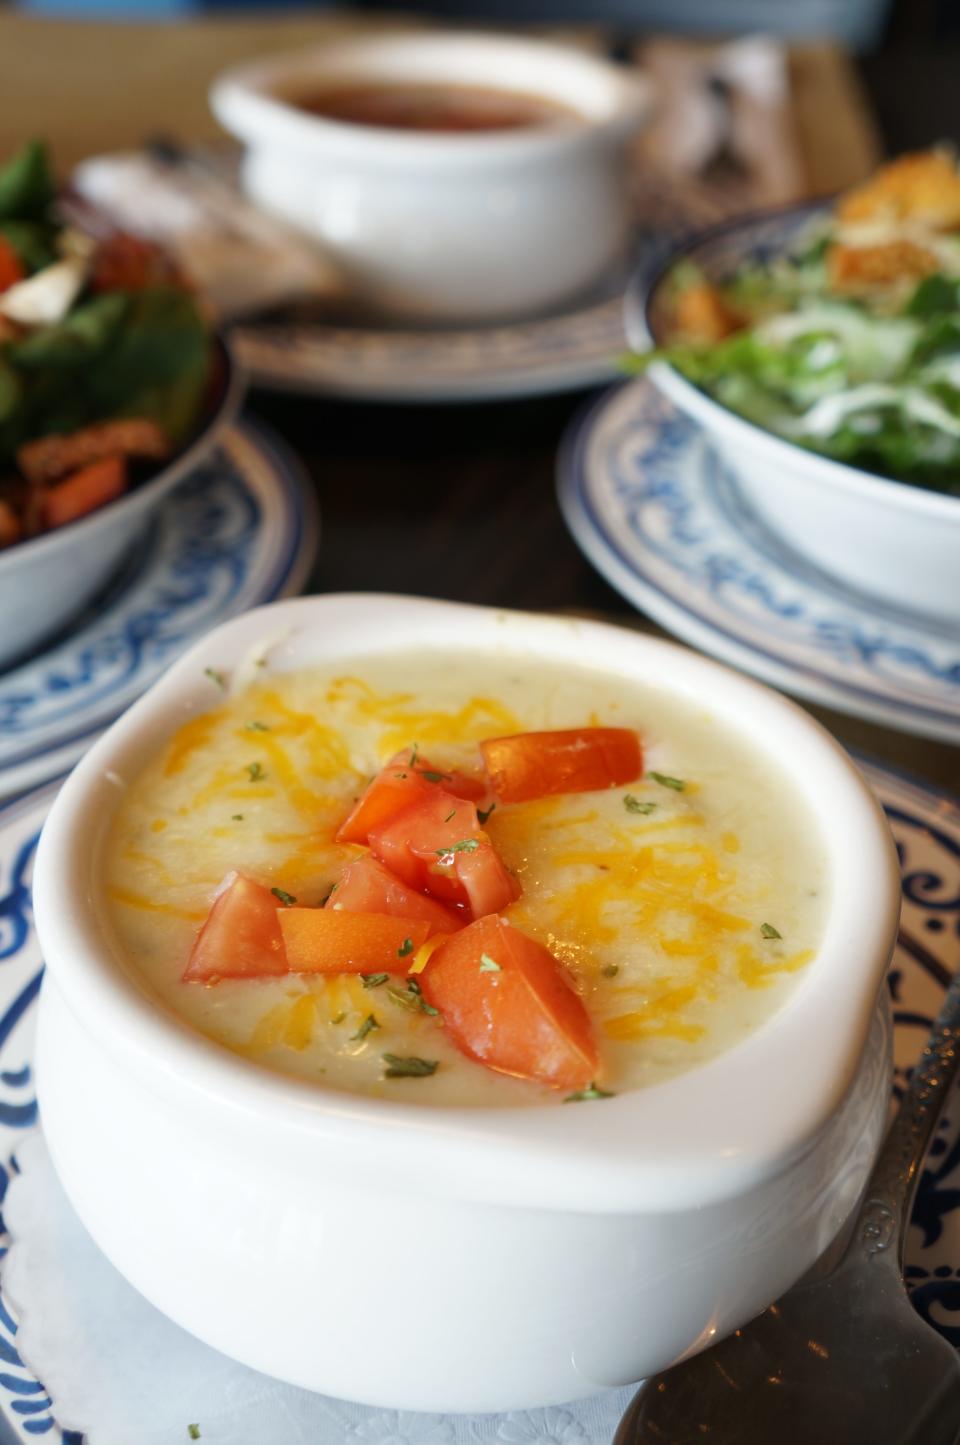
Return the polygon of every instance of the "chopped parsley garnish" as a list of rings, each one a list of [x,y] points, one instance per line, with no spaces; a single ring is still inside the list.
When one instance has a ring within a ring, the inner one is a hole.
[[[188,1436],[191,1441],[199,1440],[201,1436],[199,1425],[195,1423],[190,1423],[187,1427]]]
[[[624,807],[629,813],[647,815],[653,812],[656,808],[657,804],[652,801],[643,801],[630,794],[626,794],[623,799]]]
[[[378,987],[385,983],[388,979],[389,975],[385,972],[381,972],[365,975],[361,975],[362,986],[366,989],[370,989]]]
[[[444,823],[448,822],[453,819],[456,815],[456,809],[453,809],[443,820]]]
[[[767,922],[763,922],[760,926],[760,931],[763,938],[770,940],[777,940],[782,939],[782,935],[774,926]]]
[[[423,996],[421,987],[418,981],[414,978],[409,978],[407,985],[408,992],[415,996],[418,1000],[421,1011],[426,1014],[432,1016],[439,1016],[439,1011],[427,1002]]]
[[[432,1016],[438,1016],[438,1011],[423,998],[419,985],[415,980],[409,980],[406,991],[392,986],[387,989],[387,995],[393,1003],[409,1011],[415,1012],[419,1011]]]
[[[678,792],[682,792],[686,789],[686,784],[684,780],[669,776],[655,771],[652,771],[647,775],[656,782],[665,787]]]
[[[351,1037],[351,1041],[361,1041],[365,1039],[370,1032],[381,1027],[375,1016],[371,1012],[364,1020],[355,1034]]]
[[[399,1078],[406,1077],[415,1078],[433,1075],[436,1071],[439,1065],[438,1061],[428,1060],[414,1056],[398,1056],[391,1053],[386,1053],[381,1056],[383,1061],[387,1066],[385,1073],[385,1078]]]
[[[264,733],[270,730],[269,726],[261,721],[248,721],[245,725],[245,729],[252,732]]]
[[[232,815],[232,821],[243,821],[245,816],[241,813]]]
[[[393,775],[397,778],[403,780],[407,778],[408,774],[405,772],[400,772]]]
[[[591,1082],[585,1089],[573,1093],[565,1098],[562,1102],[576,1102],[614,1097],[614,1093],[599,1088],[595,1082]]]
[[[332,1025],[338,1025],[343,1022],[346,1017],[346,1011],[339,1011],[336,1015],[332,1017],[330,1021]]]
[[[603,967],[601,971],[603,976],[607,978],[614,978],[619,972],[619,966],[615,964],[610,964]]]
[[[405,938],[401,946],[397,951],[398,957],[403,958],[408,956],[413,950],[414,945],[411,938]]]
[[[498,972],[502,971],[501,967],[498,962],[486,953],[481,953],[479,972]]]
[[[497,806],[496,801],[493,801],[488,809],[477,809],[477,816],[481,826],[486,824],[488,819]]]
[[[296,904],[297,898],[288,892],[278,887],[272,887],[270,891],[285,907],[290,907]]]
[[[260,781],[266,779],[266,774],[260,762],[256,761],[247,766],[247,771],[251,782]]]
[[[443,848],[435,850],[438,856],[443,857],[449,854],[454,854],[460,852],[469,852],[476,851],[480,845],[479,840],[474,838],[467,838],[456,842],[453,844]]]
[[[439,772],[434,770],[420,769],[419,774],[427,781],[434,784],[451,779],[451,774]]]
[[[226,692],[227,686],[226,678],[223,673],[218,670],[211,667],[204,668],[204,675],[208,677],[214,684],[222,690]]]
[[[418,744],[415,743],[412,747],[408,766],[412,769],[414,768],[417,760],[418,750]]]

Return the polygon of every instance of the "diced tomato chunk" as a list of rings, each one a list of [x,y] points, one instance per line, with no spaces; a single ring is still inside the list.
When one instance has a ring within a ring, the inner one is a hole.
[[[110,456],[86,465],[45,491],[42,502],[43,518],[46,527],[55,528],[77,519],[121,495],[126,487],[126,460],[121,456]]]
[[[480,746],[493,791],[503,803],[514,803],[554,794],[597,790],[622,785],[636,780],[642,773],[642,752],[637,732],[627,729],[595,727],[580,729],[527,733],[484,741]]]
[[[283,939],[277,919],[277,901],[269,889],[242,875],[233,873],[224,880],[206,920],[196,938],[183,976],[183,980],[214,982],[223,978],[246,978],[281,975],[288,971]]]
[[[383,972],[406,973],[416,951],[427,939],[431,926],[426,920],[396,917],[380,913],[360,913],[321,908],[290,907],[279,910],[277,915],[285,946],[289,972],[325,974]]]
[[[436,786],[385,826],[371,831],[369,838],[372,853],[409,887],[449,902],[469,907],[473,916],[475,907],[491,912],[504,908],[520,894],[519,886],[506,870],[486,836],[480,830],[475,805]]]
[[[352,912],[388,914],[392,916],[425,920],[429,924],[430,934],[455,932],[469,921],[465,913],[459,913],[434,899],[415,891],[370,854],[366,854],[349,863],[326,903],[327,908]]]
[[[4,291],[21,280],[25,278],[26,272],[17,252],[9,241],[4,237],[0,235],[0,292]]]
[[[384,827],[401,811],[420,798],[428,795],[439,786],[458,798],[479,799],[485,796],[487,790],[484,780],[459,772],[443,772],[417,755],[412,748],[395,755],[368,786],[337,832],[336,842],[366,843],[371,831]]]
[[[570,983],[565,967],[542,945],[496,915],[484,917],[444,942],[432,955],[420,979],[423,995],[440,1013],[449,1036],[461,1051],[495,1071],[542,1082],[554,1088],[584,1089],[596,1076],[599,1056],[586,1009]]]

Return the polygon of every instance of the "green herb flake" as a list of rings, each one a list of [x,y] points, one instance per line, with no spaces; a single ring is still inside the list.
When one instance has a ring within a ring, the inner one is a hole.
[[[607,978],[611,978],[616,977],[619,972],[619,966],[615,964],[610,964],[603,967],[601,971],[603,976]]]
[[[460,852],[472,852],[477,850],[480,845],[479,840],[474,838],[467,838],[441,849],[435,850],[438,857],[444,857],[449,854],[454,854]]]
[[[412,769],[414,768],[417,760],[418,750],[418,744],[415,743],[412,747],[408,766]]]
[[[652,770],[648,775],[653,780],[661,785],[674,791],[681,792],[685,791],[686,783],[684,780],[669,776]]]
[[[418,981],[414,978],[409,978],[407,984],[407,988],[408,992],[417,998],[421,1011],[430,1016],[439,1016],[439,1011],[427,1002],[423,996],[421,987]]]
[[[417,1078],[430,1076],[434,1074],[439,1066],[439,1061],[425,1059],[414,1056],[398,1056],[391,1053],[386,1053],[381,1056],[383,1061],[387,1066],[385,1070],[385,1078]]]
[[[263,733],[270,731],[269,726],[261,721],[248,721],[245,725],[245,729],[250,732]]]
[[[241,813],[232,815],[232,821],[243,821],[245,816]]]
[[[485,825],[487,821],[497,806],[496,801],[493,801],[488,809],[477,809],[477,816],[481,826]]]
[[[456,809],[453,809],[443,820],[444,823],[448,822],[453,819],[456,815]]]
[[[760,926],[760,931],[763,938],[769,940],[778,940],[782,939],[782,934],[771,924],[767,922],[763,922]]]
[[[263,781],[267,776],[260,762],[256,761],[247,766],[247,771],[251,782]]]
[[[406,779],[408,775],[406,772],[400,772],[393,775],[396,776],[395,777],[402,780]]]
[[[501,967],[498,962],[486,953],[482,953],[480,962],[479,971],[483,973],[490,972],[494,972],[498,973],[502,971]]]
[[[201,1436],[199,1425],[195,1423],[190,1423],[187,1427],[188,1438],[192,1441],[200,1440]]]
[[[338,1025],[342,1023],[346,1017],[346,1011],[340,1011],[329,1020],[332,1025]]]
[[[211,667],[204,668],[204,675],[208,677],[215,685],[223,691],[227,691],[227,683],[224,674],[218,670]]]
[[[627,812],[634,814],[647,815],[651,814],[656,808],[657,804],[652,801],[643,801],[630,794],[626,794],[623,799],[624,806]]]
[[[419,775],[423,777],[428,782],[436,784],[441,782],[450,780],[452,776],[451,774],[425,769],[418,769]]]
[[[351,1041],[362,1041],[374,1030],[379,1029],[381,1026],[375,1016],[371,1012],[364,1020],[355,1034],[351,1037]]]
[[[272,887],[270,891],[272,895],[278,899],[285,907],[291,907],[297,903],[297,898],[288,892],[278,887]]]
[[[585,1089],[573,1093],[565,1098],[562,1102],[576,1102],[615,1097],[614,1093],[599,1088],[595,1082],[591,1082]]]
[[[397,951],[398,957],[402,958],[406,957],[413,952],[413,942],[411,938],[405,938],[401,946]]]
[[[385,972],[380,972],[366,975],[361,975],[362,986],[366,989],[372,989],[378,987],[387,982],[389,975]]]

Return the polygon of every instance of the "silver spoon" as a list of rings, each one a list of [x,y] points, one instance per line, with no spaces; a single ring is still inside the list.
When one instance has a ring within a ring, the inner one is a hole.
[[[960,1064],[960,973],[956,974],[867,1185],[864,1200],[841,1258],[828,1274],[806,1277],[759,1317],[707,1351],[646,1382],[627,1409],[613,1445],[856,1445],[959,1445],[960,1439],[960,1355],[914,1312],[902,1282],[902,1254],[911,1205],[923,1158]]]

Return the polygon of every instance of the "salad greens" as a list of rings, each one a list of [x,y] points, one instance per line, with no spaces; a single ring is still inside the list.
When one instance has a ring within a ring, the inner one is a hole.
[[[833,219],[796,254],[745,265],[729,279],[712,285],[688,260],[679,264],[669,278],[668,306],[675,316],[664,345],[627,361],[628,368],[639,372],[656,360],[666,360],[713,398],[750,421],[804,447],[864,470],[960,496],[960,236],[940,234],[930,240],[927,275],[892,275],[884,283],[854,287],[838,284],[838,268],[830,262],[842,247],[844,258],[866,256],[864,264],[916,262],[909,252],[894,252],[895,240],[855,248],[846,242],[844,229]],[[696,293],[698,303],[709,300],[714,334],[696,335],[676,320],[684,312],[683,296]]]

